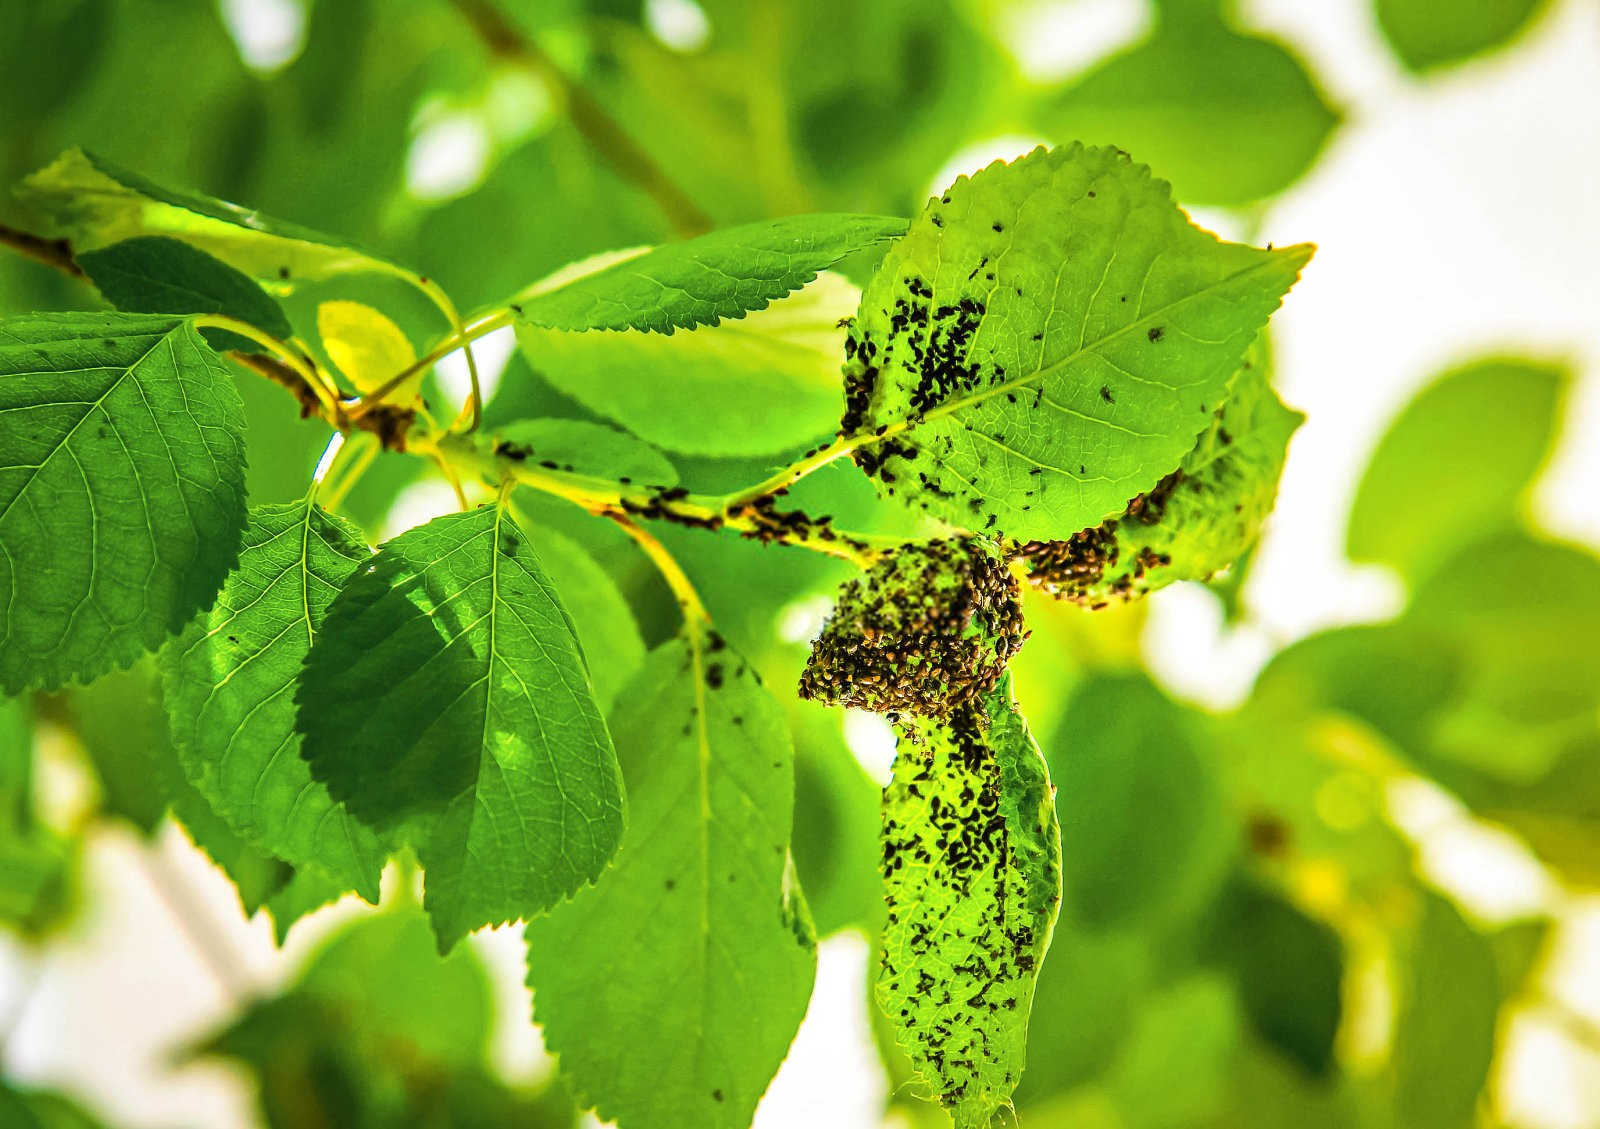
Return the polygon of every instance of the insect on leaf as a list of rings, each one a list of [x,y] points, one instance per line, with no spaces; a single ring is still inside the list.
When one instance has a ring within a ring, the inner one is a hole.
[[[854,458],[885,492],[964,528],[1041,540],[1065,537],[1115,513],[1179,464],[1222,401],[1244,353],[1312,253],[1308,245],[1273,251],[1226,243],[1193,225],[1171,199],[1168,187],[1119,151],[1073,145],[991,165],[930,202],[905,238],[895,244],[867,288],[848,341],[843,434],[855,442]]]
[[[1025,1063],[1027,1027],[1039,963],[1044,958],[1061,900],[1060,835],[1045,761],[1013,704],[1008,678],[981,707],[944,722],[904,722],[891,781],[884,793],[882,812],[884,894],[888,909],[875,996],[926,1095],[951,1111],[958,1129],[986,1129],[994,1112],[1009,1102]]]

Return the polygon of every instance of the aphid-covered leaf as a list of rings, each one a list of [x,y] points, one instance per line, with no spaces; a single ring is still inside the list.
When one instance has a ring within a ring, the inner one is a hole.
[[[412,844],[427,871],[426,901],[443,950],[473,928],[537,914],[597,877],[615,850],[623,825],[621,782],[609,734],[598,712],[571,623],[525,535],[502,505],[437,518],[386,543],[333,600],[303,668],[297,697],[303,754],[316,778],[362,822]]]
[[[893,246],[867,288],[846,346],[846,405],[841,430],[854,444],[855,460],[889,493],[966,529],[997,531],[1020,540],[1051,540],[1094,526],[1175,468],[1223,401],[1243,355],[1311,255],[1310,246],[1265,251],[1222,241],[1193,225],[1171,200],[1167,186],[1118,151],[1073,145],[991,165],[930,202],[907,236]]]
[[[534,990],[536,1019],[580,1102],[625,1129],[746,1129],[805,1012],[815,968],[815,941],[810,918],[788,862],[793,786],[792,750],[780,709],[744,661],[712,634],[689,644],[679,640],[658,648],[620,698],[612,720],[630,796],[630,825],[614,864],[594,886],[528,924],[530,984]]]
[[[1064,540],[1026,543],[1018,549],[1032,584],[1053,595],[1096,609],[1115,599],[1132,600],[1178,580],[1204,580],[1233,563],[1254,544],[1275,500],[1289,440],[1305,417],[1281,404],[1254,349],[1231,386],[1229,397],[1179,466],[1150,490],[1135,496],[1121,514]]]
[[[238,565],[225,582],[216,604],[163,649],[164,699],[184,773],[237,835],[296,866],[312,865],[374,903],[386,851],[377,836],[334,801],[300,756],[301,737],[295,726],[295,691],[304,662],[337,591],[371,555],[363,538],[348,522],[305,501],[251,508]]]
[[[695,239],[659,246],[513,304],[519,325],[564,330],[641,330],[664,333],[740,318],[810,283],[820,272],[853,253],[904,234],[907,221],[896,217],[819,213],[770,220],[719,230]]]
[[[0,681],[6,693],[93,678],[154,648],[212,600],[234,562],[245,518],[243,412],[229,372],[189,323],[173,316],[84,314],[27,316],[0,323],[0,449],[7,464],[0,472]]]
[[[743,317],[668,335],[637,330],[609,333],[571,332],[518,325],[518,342],[531,367],[554,387],[659,446],[692,454],[724,457],[765,454],[799,446],[825,434],[835,421],[840,387],[839,367],[845,334],[839,323],[855,311],[860,292],[840,275],[826,271],[792,295]]]
[[[1061,850],[1050,782],[1043,758],[1011,700],[1009,680],[996,688],[981,708],[965,711],[945,722],[904,722],[892,777],[883,799],[883,867],[887,913],[875,996],[915,1069],[918,1087],[952,1113],[957,1129],[986,1129],[994,1113],[1009,1102],[1025,1063],[1027,1028],[1039,962],[1044,958],[1061,900]]]
[[[905,712],[924,717],[944,717],[976,707],[990,694],[1026,638],[1017,582],[995,544],[977,537],[904,546],[843,587],[837,606],[813,647],[798,687],[801,697],[878,712]]]

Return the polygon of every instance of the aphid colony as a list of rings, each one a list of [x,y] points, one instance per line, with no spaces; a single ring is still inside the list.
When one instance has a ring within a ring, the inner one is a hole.
[[[921,717],[943,718],[978,703],[993,689],[1026,638],[1018,586],[999,548],[987,538],[974,536],[905,546],[844,587],[835,611],[814,645],[798,689],[802,697],[880,712],[901,712]]]

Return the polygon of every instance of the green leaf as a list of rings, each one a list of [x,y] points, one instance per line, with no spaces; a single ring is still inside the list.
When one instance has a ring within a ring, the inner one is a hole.
[[[87,151],[74,148],[62,154],[56,161],[26,178],[16,191],[18,199],[47,225],[49,234],[69,240],[78,253],[141,236],[168,235],[195,246],[254,278],[278,280],[325,277],[351,271],[395,272],[393,265],[329,236],[209,196],[169,190]]]
[[[365,540],[352,525],[305,501],[251,508],[238,564],[225,583],[215,605],[161,651],[165,704],[184,773],[234,831],[248,842],[297,866],[312,865],[374,903],[386,852],[380,839],[333,799],[299,756],[301,741],[296,729],[295,691],[301,671],[337,591],[370,556]]]
[[[1421,1129],[1452,1129],[1471,1124],[1493,1060],[1501,997],[1498,969],[1488,939],[1471,927],[1453,905],[1436,894],[1424,893],[1417,926],[1402,949],[1396,1025],[1393,1037],[1394,1096],[1396,1123]]]
[[[875,930],[883,914],[881,880],[877,872],[879,849],[876,824],[880,790],[848,748],[842,731],[843,711],[795,701],[788,714],[795,747],[795,794],[792,854],[819,937],[853,926],[868,930]]]
[[[804,444],[827,432],[834,422],[839,394],[839,360],[845,337],[839,321],[854,311],[860,294],[839,275],[825,272],[794,295],[741,318],[670,335],[640,331],[602,333],[549,330],[518,324],[518,342],[533,369],[554,387],[661,447],[697,455],[726,456],[765,454]]]
[[[1072,860],[1065,873],[1065,915],[1092,928],[1171,926],[1202,907],[1223,881],[1235,839],[1211,762],[1215,755],[1197,716],[1171,701],[1142,674],[1102,674],[1087,678],[1074,689],[1062,721],[1048,745],[1051,776],[1058,787],[1055,803],[1061,829],[1063,857]]]
[[[787,863],[792,803],[792,754],[781,711],[750,668],[714,635],[693,645],[678,640],[654,650],[612,715],[631,801],[630,825],[614,865],[596,884],[527,926],[535,1017],[580,1102],[627,1129],[746,1129],[805,1012],[814,974],[815,942],[809,914]]]
[[[1547,5],[1545,0],[1475,0],[1471,3],[1437,4],[1427,0],[1375,0],[1375,11],[1379,28],[1401,62],[1412,71],[1424,72],[1458,62],[1505,45],[1519,35]]]
[[[490,981],[480,958],[472,946],[461,946],[443,958],[437,953],[425,914],[406,908],[362,916],[328,939],[307,965],[293,991],[333,1003],[365,1027],[405,1041],[425,1060],[464,1066],[481,1063],[487,1057],[493,1017]]]
[[[1068,916],[1058,921],[1038,979],[1029,1028],[1026,1067],[1014,1097],[1025,1113],[1042,1100],[1097,1078],[1109,1071],[1151,988],[1157,965],[1154,953],[1156,934],[1138,928],[1103,930],[1077,927]]]
[[[540,528],[533,538],[538,557],[571,618],[590,673],[595,700],[602,713],[607,712],[621,689],[633,676],[644,660],[646,649],[633,613],[611,575],[573,540],[550,529]]]
[[[111,673],[86,686],[70,688],[62,693],[61,704],[100,783],[100,813],[124,819],[145,836],[153,835],[175,800],[161,765],[177,764],[166,716],[161,704],[159,682],[154,659],[146,656],[127,670]]]
[[[1270,886],[1237,876],[1214,907],[1214,926],[1203,944],[1210,959],[1231,974],[1246,1017],[1261,1038],[1312,1077],[1329,1078],[1335,1069],[1334,1044],[1343,1012],[1344,953],[1341,938],[1330,926],[1310,916]]]
[[[1025,1062],[1027,1028],[1039,962],[1044,958],[1061,900],[1062,854],[1046,762],[1013,704],[1008,680],[996,688],[982,708],[944,722],[903,722],[893,776],[883,798],[883,867],[887,912],[875,998],[916,1070],[916,1084],[929,1097],[951,1111],[958,1129],[985,1129],[996,1110],[1008,1104]]]
[[[212,600],[235,559],[244,519],[242,407],[227,370],[190,324],[176,318],[140,315],[32,315],[0,322],[0,445],[8,465],[0,471],[0,584],[6,610],[0,613],[0,687],[10,694],[31,687],[55,688],[70,679],[89,680],[154,648]]]
[[[1022,540],[1061,538],[1101,522],[1177,467],[1224,399],[1242,357],[1311,254],[1309,245],[1268,252],[1222,241],[1194,226],[1171,201],[1167,186],[1118,151],[1072,145],[989,166],[931,202],[906,237],[893,246],[868,287],[846,346],[846,407],[841,430],[853,442],[856,461],[889,493],[967,529],[989,528]]]
[[[387,543],[335,598],[305,664],[297,697],[303,756],[332,796],[366,824],[411,843],[428,872],[426,904],[444,949],[473,928],[537,914],[597,877],[615,850],[623,825],[621,782],[612,745],[593,698],[571,622],[530,546],[503,506],[440,517]]]
[[[443,959],[435,951],[426,917],[412,906],[360,916],[331,936],[312,956],[299,979],[280,996],[252,1002],[245,1013],[194,1051],[237,1059],[253,1071],[264,1121],[275,1129],[333,1126],[367,1129],[450,1127],[454,1129],[568,1129],[575,1120],[570,1104],[554,1086],[532,1093],[513,1091],[490,1074],[485,1061],[494,1022],[490,980],[473,947],[464,945]]]
[[[280,305],[247,276],[202,251],[178,240],[157,235],[129,239],[99,250],[79,254],[75,259],[105,299],[121,311],[174,314],[221,314],[244,321],[284,341],[294,332]],[[213,329],[203,331],[216,348],[260,351],[258,346],[239,335]]]
[[[525,299],[513,306],[520,325],[572,331],[633,329],[670,334],[675,329],[709,325],[758,310],[811,282],[819,273],[852,253],[902,235],[907,221],[896,217],[818,213],[781,218],[719,230],[692,240],[660,246]]]
[[[1225,981],[1215,974],[1199,973],[1153,992],[1132,1020],[1132,1028],[1104,1082],[1122,1112],[1121,1123],[1133,1129],[1184,1129],[1202,1123],[1217,1111],[1227,1090],[1228,1068],[1240,1038],[1239,1005]]]
[[[127,670],[113,673],[88,686],[75,688],[63,696],[66,715],[71,718],[86,754],[102,782],[102,811],[126,819],[147,836],[153,834],[169,810],[195,843],[233,882],[246,916],[251,916],[290,883],[295,875],[289,865],[240,839],[185,776],[169,728],[161,697],[156,658],[147,655]]]
[[[669,487],[678,483],[678,472],[671,462],[652,445],[626,432],[606,425],[580,420],[557,418],[540,418],[514,421],[494,429],[495,453],[537,467],[629,483]]]
[[[7,45],[6,65],[0,69],[0,116],[11,121],[36,123],[46,121],[54,110],[67,101],[92,77],[113,25],[108,0],[62,0],[55,2],[24,0],[6,5],[0,16],[0,41]]]
[[[76,845],[56,834],[36,817],[34,798],[34,739],[30,713],[25,699],[0,699],[0,922],[18,926],[28,933],[43,931],[55,923],[69,904],[67,895]],[[0,1112],[5,1110],[3,1083],[0,1083]]]
[[[1507,358],[1483,358],[1449,370],[1415,396],[1390,425],[1369,460],[1349,515],[1345,548],[1351,559],[1388,564],[1413,583],[1421,580],[1451,552],[1473,538],[1516,521],[1529,486],[1547,458],[1556,435],[1571,374],[1564,366]]]
[[[1300,59],[1273,40],[1238,33],[1208,5],[1200,5],[1194,12],[1165,14],[1150,38],[1101,64],[1059,92],[1047,95],[1036,118],[1053,137],[1120,146],[1169,177],[1179,198],[1191,204],[1238,206],[1277,193],[1298,179],[1317,157],[1340,118]]]
[[[1135,496],[1121,515],[1066,540],[1028,543],[1020,548],[1032,582],[1046,592],[1093,608],[1115,599],[1131,600],[1179,580],[1204,580],[1235,562],[1253,546],[1275,500],[1289,440],[1305,416],[1284,406],[1272,389],[1264,367],[1247,359],[1235,379],[1229,398],[1174,473],[1162,479],[1153,490]]]
[[[102,1123],[65,1096],[52,1091],[16,1089],[0,1078],[0,1121],[9,1129],[102,1129]]]
[[[294,871],[293,876],[267,897],[263,905],[272,921],[274,937],[280,948],[284,945],[293,926],[303,918],[338,899],[346,892],[347,885],[312,867],[304,867]]]

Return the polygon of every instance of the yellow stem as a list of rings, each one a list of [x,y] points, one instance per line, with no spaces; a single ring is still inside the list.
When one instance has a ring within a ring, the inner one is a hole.
[[[323,505],[326,510],[335,510],[340,506],[359,480],[375,461],[381,449],[381,445],[374,436],[370,442],[363,443],[359,454],[349,463],[336,484],[325,491]]]
[[[198,327],[223,329],[256,343],[300,376],[316,395],[331,419],[338,419],[341,411],[336,390],[332,390],[321,375],[283,342],[245,322],[225,315],[202,315],[195,318],[193,324]]]
[[[478,430],[482,416],[482,394],[480,378],[475,359],[469,340],[464,340],[462,345],[470,381],[470,397],[453,425],[452,429],[460,428],[464,421],[468,423],[465,429],[468,433]],[[449,322],[453,336],[461,337],[466,328],[459,312],[453,302],[444,291],[428,278],[418,275],[409,275],[410,279],[435,305]]]
[[[349,411],[351,419],[359,419],[381,403],[389,394],[416,375],[429,369],[444,357],[487,333],[511,324],[513,314],[508,308],[491,312],[454,330],[415,362],[360,399]],[[475,374],[475,368],[469,360],[469,373]],[[478,388],[474,374],[475,398]]]
[[[683,613],[686,628],[692,639],[711,623],[708,612],[682,567],[660,541],[626,515],[612,513],[608,515],[636,542],[650,559],[672,591]]]

